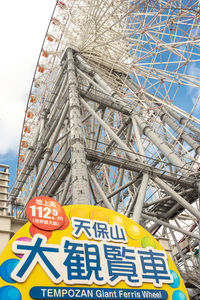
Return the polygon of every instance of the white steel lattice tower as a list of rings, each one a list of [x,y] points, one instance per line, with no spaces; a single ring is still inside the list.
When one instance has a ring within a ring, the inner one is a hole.
[[[200,286],[199,267],[199,228],[200,214],[199,185],[200,139],[200,120],[195,116],[199,110],[200,62],[200,1],[190,0],[170,1],[150,0],[145,1],[111,0],[64,0],[57,2],[47,31],[34,77],[26,112],[20,146],[17,177],[9,198],[14,210],[23,199],[24,206],[34,195],[45,195],[56,198],[61,204],[90,204],[104,206],[122,213],[144,226],[161,241],[165,243],[183,275],[189,287],[196,287]]]

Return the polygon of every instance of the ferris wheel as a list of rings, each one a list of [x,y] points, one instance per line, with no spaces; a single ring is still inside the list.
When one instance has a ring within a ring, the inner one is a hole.
[[[182,0],[178,1],[166,0],[129,1],[125,0],[64,0],[57,2],[46,34],[33,80],[24,121],[18,160],[18,175],[9,197],[14,209],[22,210],[27,202],[35,195],[47,195],[55,198],[62,204],[91,204],[104,206],[122,213],[144,226],[162,242],[166,244],[187,282],[193,286],[199,286],[199,231],[200,209],[199,195],[200,161],[200,121],[197,116],[199,111],[200,63],[200,1]]]

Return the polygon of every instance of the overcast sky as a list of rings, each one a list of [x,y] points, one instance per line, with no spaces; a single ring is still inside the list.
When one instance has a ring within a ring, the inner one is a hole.
[[[0,51],[1,62],[0,67],[0,163],[11,165],[11,182],[16,168],[16,162],[25,110],[32,81],[34,72],[43,41],[56,1],[57,0],[10,0],[8,1],[1,1],[1,11],[0,26],[1,30],[0,39],[1,46]]]

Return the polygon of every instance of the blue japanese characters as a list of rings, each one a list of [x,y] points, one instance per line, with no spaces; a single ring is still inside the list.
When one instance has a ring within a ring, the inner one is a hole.
[[[31,242],[17,241],[13,242],[13,252],[16,253],[24,254],[21,260],[17,265],[11,275],[12,279],[18,282],[24,282],[28,277],[38,262],[54,283],[58,283],[63,280],[66,284],[85,284],[90,285],[94,283],[98,285],[103,285],[107,283],[111,286],[115,286],[119,281],[125,281],[128,286],[140,286],[145,282],[151,283],[156,287],[162,287],[162,283],[173,283],[173,278],[169,270],[167,261],[167,257],[164,251],[149,248],[141,250],[140,248],[129,247],[122,244],[107,243],[101,242],[101,243],[86,241],[79,241],[64,237],[60,245],[46,244],[47,238],[37,233]]]
[[[88,219],[78,218],[74,218],[73,216],[72,221],[72,226],[74,230],[73,229],[72,235],[77,238],[79,238],[80,237],[82,233],[84,233],[88,239],[92,239],[102,241],[109,241],[127,243],[127,239],[125,231],[125,229],[117,224],[110,225],[106,222],[94,220],[94,221]]]

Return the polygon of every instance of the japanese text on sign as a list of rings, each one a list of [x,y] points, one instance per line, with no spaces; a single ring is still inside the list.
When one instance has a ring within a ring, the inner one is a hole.
[[[16,240],[13,244],[13,251],[24,255],[10,276],[18,282],[24,282],[28,277],[38,262],[54,284],[63,281],[67,284],[84,284],[88,285],[94,283],[98,285],[103,285],[107,283],[111,286],[115,286],[118,282],[123,281],[130,286],[140,286],[145,282],[151,283],[156,287],[160,287],[165,283],[172,283],[173,280],[168,267],[167,258],[165,252],[161,250],[157,250],[150,248],[143,249],[128,246],[123,244],[119,244],[89,241],[75,240],[65,237],[61,241],[61,245],[49,244],[46,243],[47,239],[42,235],[38,234],[33,237],[32,242],[28,242]]]
[[[77,218],[72,218],[72,226],[74,230],[73,229],[72,235],[78,238],[80,237],[83,232],[87,237],[89,239],[99,240],[104,241],[110,241],[127,243],[127,239],[125,231],[123,227],[121,227],[117,224],[109,225],[109,224],[105,222],[87,219]]]
[[[47,230],[51,231],[56,230],[62,226],[64,224],[65,220],[65,216],[64,211],[61,205],[55,200],[51,198],[44,196],[38,196],[40,197],[35,197],[29,201],[27,205],[26,210],[27,217],[32,224],[37,227],[43,230]]]

